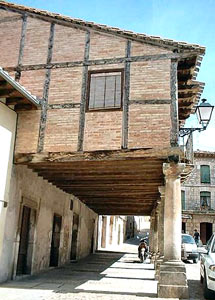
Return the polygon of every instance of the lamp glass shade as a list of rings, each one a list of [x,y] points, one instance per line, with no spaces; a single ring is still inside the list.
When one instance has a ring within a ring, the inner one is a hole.
[[[208,103],[202,102],[198,107],[197,105],[196,111],[197,117],[199,122],[202,126],[204,128],[208,127],[207,126],[210,121],[212,114],[214,106],[213,106]]]

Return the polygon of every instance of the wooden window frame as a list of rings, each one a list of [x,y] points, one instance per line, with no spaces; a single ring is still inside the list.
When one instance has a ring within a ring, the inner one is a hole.
[[[210,172],[211,174],[210,166],[211,165],[200,165],[200,183],[203,184],[211,184],[211,175]],[[203,173],[203,167],[207,167],[209,169],[208,173],[209,171],[208,175],[209,173],[209,180],[207,181],[202,180],[204,179],[203,176],[202,171]]]
[[[209,191],[200,191],[200,208],[211,208],[211,192]],[[202,199],[203,201],[202,197],[207,197],[206,202],[207,200],[207,205],[202,205]],[[208,194],[207,196],[205,195],[203,195],[203,193]]]
[[[100,69],[102,70],[94,70],[88,71],[88,76],[87,89],[86,100],[87,98],[86,105],[86,112],[92,112],[111,111],[116,111],[123,110],[123,98],[124,80],[124,69],[104,69],[106,70]],[[90,89],[91,75],[93,74],[97,74],[100,73],[121,73],[121,98],[120,107],[94,108],[89,108],[90,93]]]

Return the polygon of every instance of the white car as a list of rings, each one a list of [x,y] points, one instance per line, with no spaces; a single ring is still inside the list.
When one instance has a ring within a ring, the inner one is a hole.
[[[181,247],[181,256],[182,260],[191,260],[194,262],[192,263],[197,263],[199,255],[198,251],[197,250],[197,246],[195,242],[193,237],[190,235],[186,234],[182,234]]]
[[[198,251],[201,253],[200,260],[200,280],[202,284],[203,282],[204,293],[204,297],[207,299],[215,299],[215,234],[213,234],[209,240],[205,248],[202,248],[202,249]]]

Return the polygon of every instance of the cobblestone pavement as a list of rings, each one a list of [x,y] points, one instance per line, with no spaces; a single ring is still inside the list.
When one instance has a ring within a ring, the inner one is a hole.
[[[63,267],[55,268],[51,269],[36,276],[24,277],[18,280],[5,283],[0,285],[0,300],[53,300],[92,300],[96,299],[107,300],[131,300],[146,299],[155,300],[157,291],[157,281],[154,280],[154,273],[153,266],[148,260],[143,264],[139,262],[136,252],[138,246],[130,244],[124,244],[121,250],[127,250],[127,253],[101,252],[91,255],[87,258],[75,263],[71,263]],[[191,300],[204,299],[202,295],[202,288],[199,282],[199,264],[186,263]]]

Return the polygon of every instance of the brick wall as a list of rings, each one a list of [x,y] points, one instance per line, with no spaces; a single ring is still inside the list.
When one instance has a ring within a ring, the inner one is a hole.
[[[53,109],[48,111],[48,117],[46,131],[45,140],[44,151],[51,151],[55,152],[62,151],[76,151],[77,149],[78,134],[79,120],[79,114],[80,108],[75,108],[73,109]]]
[[[82,74],[82,67],[78,67],[78,68],[59,69],[53,70],[51,72],[51,78],[49,92],[49,104],[53,104],[74,103],[80,103],[81,101],[81,96]]]
[[[23,60],[23,64],[39,64],[46,63],[47,57],[48,43],[50,28],[50,23],[41,21],[41,20],[30,18],[28,16],[27,23],[27,29],[25,41],[24,52]]]
[[[37,152],[37,148],[39,132],[40,112],[41,111],[37,111],[33,110],[34,111],[23,111],[18,113],[17,133],[16,140],[16,144],[15,151],[18,153],[28,153]]]
[[[129,108],[129,135],[128,142],[129,148],[138,148],[142,147],[146,148],[150,147],[166,147],[170,146],[170,121],[169,117],[170,111],[170,106],[166,104],[160,105],[152,105],[132,104]]]
[[[80,30],[67,27],[58,25],[56,25],[55,28],[54,44],[53,51],[53,57],[52,61],[54,62],[71,61],[82,61],[84,57],[85,38],[86,34],[85,31]]]
[[[152,55],[163,54],[167,53],[171,53],[171,51],[169,50],[167,50],[157,46],[153,46],[136,42],[132,42],[131,45],[131,56]]]
[[[31,94],[37,97],[41,98],[43,97],[44,83],[45,79],[45,75],[46,71],[43,69],[41,70],[23,71],[19,82],[22,85],[29,91],[31,92]]]
[[[166,61],[160,60],[162,61],[152,61],[132,63],[131,66],[130,90],[130,99],[133,100],[161,99],[170,99],[170,61]]]
[[[48,108],[45,132],[44,151],[77,151],[79,124],[79,106],[64,109],[63,104],[77,104],[81,103],[83,72],[84,68],[80,65],[75,67],[51,69],[48,97],[48,105],[61,104],[54,109]],[[144,147],[156,147],[169,146],[170,133],[170,106],[165,104],[146,104],[136,103],[131,101],[129,105],[129,147],[133,148]],[[170,60],[158,60],[156,61],[132,62],[130,68],[130,100],[170,100]],[[84,151],[97,150],[120,149],[122,142],[122,115],[122,111],[109,111],[101,112],[85,113]],[[52,63],[82,61],[84,56],[86,31],[56,24],[54,30]],[[28,16],[23,56],[23,65],[34,64],[45,64],[47,60],[48,46],[50,31],[50,23]],[[125,57],[127,40],[110,34],[98,33],[91,30],[89,60],[97,59]],[[18,53],[21,34],[21,19],[17,23],[11,22],[5,29],[2,38],[4,43],[3,62],[5,66],[17,65]],[[18,130],[24,130],[23,134],[18,132],[16,151],[23,151],[25,148],[23,136],[31,136],[32,127],[36,136],[27,148],[27,152],[37,149],[36,144],[38,137],[40,111],[36,112],[32,112],[32,119],[27,119],[27,128],[25,118],[20,117]],[[20,81],[22,85],[34,95],[42,99],[44,91],[44,84],[46,76],[46,69],[22,71]],[[160,47],[131,41],[131,56],[140,55],[149,55],[169,53],[170,51]],[[97,70],[121,68],[125,69],[125,63],[116,64],[89,66],[87,70]],[[6,59],[11,50],[10,61]]]
[[[11,22],[7,21],[9,22],[0,23],[0,66],[3,67],[16,66],[18,62],[19,49],[20,43],[22,20],[20,20],[22,19]],[[0,20],[5,18],[8,17],[14,17],[18,15],[13,13],[7,12],[0,10]]]
[[[126,42],[124,39],[118,38],[112,35],[110,35],[110,36],[98,33],[92,33],[91,35],[90,48],[90,54],[89,58],[92,59],[112,58],[115,57],[124,57],[125,55],[125,50]]]
[[[90,112],[86,113],[86,121],[84,141],[84,151],[103,150],[115,150],[121,148],[122,130],[122,111],[104,111],[102,112]]]

